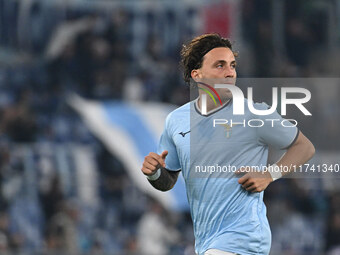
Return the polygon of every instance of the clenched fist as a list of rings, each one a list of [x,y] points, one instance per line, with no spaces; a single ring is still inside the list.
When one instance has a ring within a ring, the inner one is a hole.
[[[145,156],[142,169],[140,170],[146,175],[152,175],[161,167],[165,167],[165,159],[168,154],[168,151],[165,150],[159,155],[153,152],[150,152],[149,155]]]
[[[240,178],[239,177],[238,183],[241,184],[244,189],[250,192],[260,192],[264,191],[267,187],[273,180],[272,176],[271,175],[268,171],[257,171],[251,168],[242,168],[238,170],[234,173],[237,175],[244,173],[246,174]]]

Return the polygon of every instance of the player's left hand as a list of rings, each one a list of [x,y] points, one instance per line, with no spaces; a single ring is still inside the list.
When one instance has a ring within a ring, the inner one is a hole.
[[[269,172],[265,171],[264,172],[253,170],[254,169],[247,167],[249,168],[242,168],[238,169],[235,173],[237,175],[244,174],[240,179],[239,177],[238,183],[241,184],[244,189],[250,192],[261,192],[267,188],[267,187],[273,180]]]

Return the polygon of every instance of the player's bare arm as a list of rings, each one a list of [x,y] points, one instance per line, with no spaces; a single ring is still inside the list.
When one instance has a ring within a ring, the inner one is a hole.
[[[276,164],[280,167],[288,166],[289,171],[283,171],[281,172],[282,176],[288,174],[294,170],[294,168],[289,166],[294,166],[298,167],[302,165],[308,161],[313,157],[315,153],[315,149],[313,145],[308,138],[304,136],[302,132],[299,132],[299,135],[296,141],[287,151],[283,156]]]
[[[144,160],[142,169],[141,169],[144,174],[150,177],[155,176],[155,178],[148,178],[148,180],[152,186],[158,190],[163,191],[167,191],[173,188],[178,178],[178,176],[180,171],[170,171],[165,168],[165,159],[168,153],[168,151],[163,151],[161,155],[159,155],[153,152],[151,152],[146,156]]]
[[[298,137],[294,143],[286,152],[282,157],[276,164],[281,169],[286,166],[288,167],[289,171],[283,171],[279,174],[283,176],[290,173],[294,168],[289,166],[294,166],[298,167],[305,163],[312,158],[315,153],[315,149],[313,145],[308,138],[306,138],[300,131]],[[244,189],[251,192],[260,192],[266,189],[269,184],[273,181],[272,175],[268,172],[248,172],[237,181],[241,184]],[[240,171],[237,171],[237,175],[243,172],[242,168]]]

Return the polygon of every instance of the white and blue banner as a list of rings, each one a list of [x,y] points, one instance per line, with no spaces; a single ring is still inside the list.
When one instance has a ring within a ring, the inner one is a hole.
[[[134,103],[130,102],[114,101],[108,101],[104,102],[87,100],[75,95],[70,98],[69,103],[81,116],[88,127],[103,143],[108,149],[112,153],[119,158],[124,165],[130,176],[137,186],[141,190],[156,199],[167,209],[181,211],[189,209],[185,189],[185,183],[181,174],[176,184],[173,189],[167,192],[161,192],[153,188],[142,173],[141,169],[144,158],[150,152],[157,152],[157,148],[158,142],[164,127],[165,119],[168,113],[175,109],[175,106],[163,103],[147,102]]]

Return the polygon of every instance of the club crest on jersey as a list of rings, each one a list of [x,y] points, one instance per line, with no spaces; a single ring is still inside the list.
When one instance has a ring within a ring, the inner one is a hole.
[[[222,125],[225,129],[225,134],[226,138],[230,138],[230,137],[232,133],[232,126],[231,126],[228,124],[221,124],[221,127]]]

